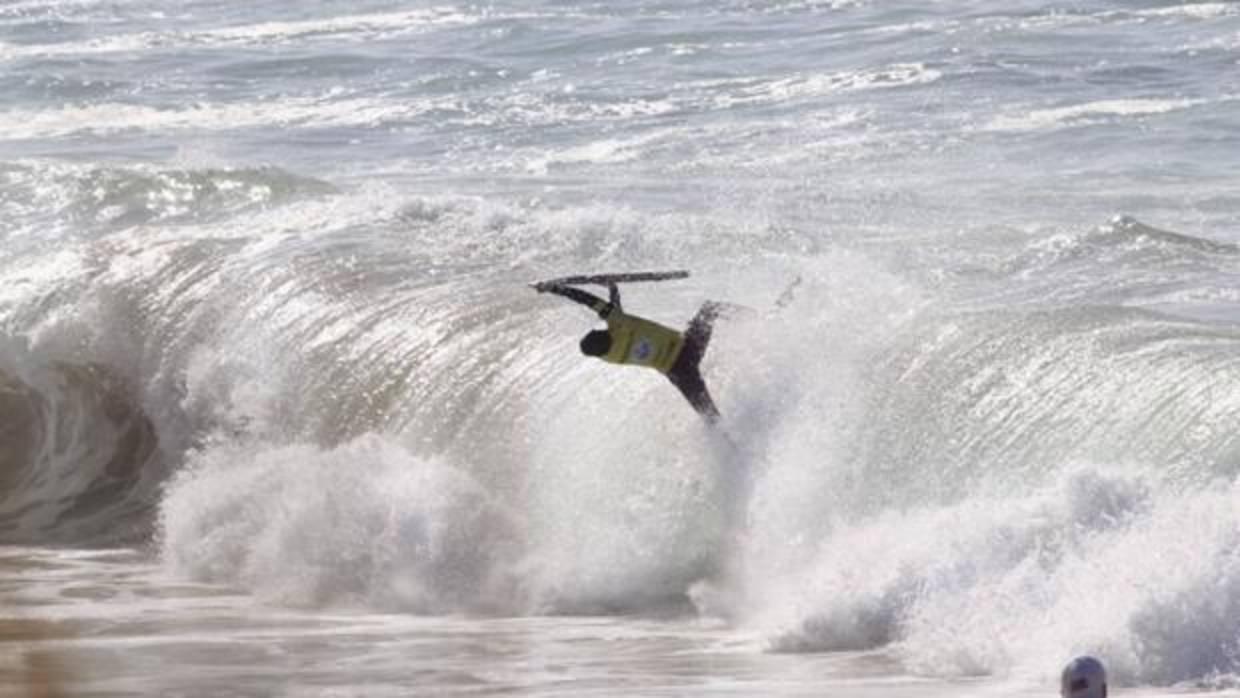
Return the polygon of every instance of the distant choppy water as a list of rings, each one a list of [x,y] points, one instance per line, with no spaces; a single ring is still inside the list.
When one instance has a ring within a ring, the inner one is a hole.
[[[1236,685],[1240,652],[1240,436],[1240,5],[1228,2],[912,3],[830,0],[592,3],[234,3],[0,1],[0,479],[0,541],[8,577],[0,594],[10,685],[60,690],[45,677],[73,664],[72,693],[279,691],[697,695],[1047,693],[1066,658],[1087,651],[1106,659],[1118,684],[1144,691]],[[532,280],[574,272],[688,267],[691,280],[626,291],[626,307],[675,325],[710,297],[751,307],[719,325],[704,367],[738,451],[722,446],[657,376],[585,362],[574,347],[591,316],[524,288]],[[197,654],[202,633],[213,642],[267,647],[273,664],[303,677],[282,683],[238,653]],[[751,479],[744,531],[724,527],[738,471]],[[511,647],[550,647],[545,666],[512,660]],[[165,633],[180,639],[162,656],[148,644]],[[442,634],[442,652],[406,648]]]

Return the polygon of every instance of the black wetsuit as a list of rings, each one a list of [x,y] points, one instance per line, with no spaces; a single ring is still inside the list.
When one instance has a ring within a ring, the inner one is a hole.
[[[690,322],[684,334],[684,343],[680,353],[670,370],[666,375],[688,400],[695,410],[713,424],[719,419],[720,415],[711,397],[700,372],[700,365],[710,340],[714,321],[718,314],[718,305],[707,301]]]

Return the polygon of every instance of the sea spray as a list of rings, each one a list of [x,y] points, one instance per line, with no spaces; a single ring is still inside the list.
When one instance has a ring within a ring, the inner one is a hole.
[[[279,448],[224,446],[205,449],[169,484],[161,512],[161,539],[167,561],[176,572],[209,581],[242,585],[264,601],[297,606],[355,606],[428,613],[468,610],[514,611],[523,607],[514,567],[525,542],[520,520],[506,504],[496,500],[466,474],[442,464],[415,457],[397,445],[375,437],[364,437],[330,450],[298,445]]]

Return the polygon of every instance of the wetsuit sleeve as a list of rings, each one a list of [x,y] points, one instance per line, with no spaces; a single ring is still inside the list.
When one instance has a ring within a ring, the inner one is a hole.
[[[599,297],[575,287],[556,285],[536,289],[542,292],[549,292],[561,296],[590,308],[596,312],[600,318],[605,319],[611,314],[615,306]]]

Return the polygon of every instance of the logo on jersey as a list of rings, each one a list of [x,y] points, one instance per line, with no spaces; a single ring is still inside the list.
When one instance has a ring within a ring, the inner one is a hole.
[[[639,361],[647,361],[653,356],[654,348],[651,342],[646,337],[639,337],[636,341],[630,353],[630,358]]]

